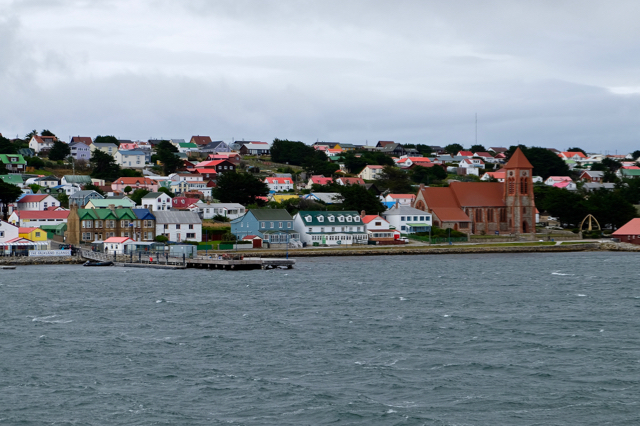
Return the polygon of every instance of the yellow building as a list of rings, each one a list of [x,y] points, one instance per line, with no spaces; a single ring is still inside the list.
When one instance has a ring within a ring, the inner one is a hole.
[[[298,199],[299,197],[298,195],[294,194],[274,194],[270,196],[269,195],[269,199],[276,202],[281,203],[286,200],[291,199]]]
[[[47,233],[39,228],[25,227],[19,227],[19,237],[27,239],[34,242],[47,241]]]

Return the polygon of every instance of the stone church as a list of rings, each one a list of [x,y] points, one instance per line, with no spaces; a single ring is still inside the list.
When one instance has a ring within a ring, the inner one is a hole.
[[[469,234],[518,234],[535,233],[535,219],[536,211],[533,191],[532,172],[533,167],[519,147],[504,168],[506,174],[504,182],[453,182],[447,187],[424,187],[422,184],[415,200],[415,207],[433,215],[433,225],[442,228],[450,228]]]

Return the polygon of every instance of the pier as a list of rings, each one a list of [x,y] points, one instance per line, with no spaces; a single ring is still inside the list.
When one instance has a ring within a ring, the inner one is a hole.
[[[147,256],[117,255],[109,255],[88,250],[81,250],[81,256],[86,259],[101,262],[112,261],[114,266],[123,267],[151,268],[160,269],[184,269],[188,268],[209,269],[236,270],[244,270],[284,268],[291,269],[295,263],[294,259],[269,258],[253,257],[246,257],[236,254],[224,254],[208,256],[196,256],[195,258],[160,256],[153,257]]]

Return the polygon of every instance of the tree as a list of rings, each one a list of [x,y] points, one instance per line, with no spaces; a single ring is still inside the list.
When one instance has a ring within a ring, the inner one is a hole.
[[[27,166],[32,167],[36,169],[40,169],[44,167],[45,165],[45,161],[38,157],[33,156],[35,157],[28,157],[25,159],[27,163]]]
[[[61,207],[69,208],[69,197],[66,193],[62,192],[63,193],[58,194],[57,198],[60,203]]]
[[[86,184],[88,185],[84,185],[83,189],[86,190],[92,190],[98,192],[100,195],[105,196],[105,192],[97,186],[92,184]]]
[[[158,192],[162,192],[168,195],[173,198],[176,195],[170,191],[171,190],[165,187],[159,187]]]
[[[127,186],[124,188],[124,192],[127,194],[128,194],[132,191],[132,187],[131,186]]]
[[[52,161],[64,160],[69,156],[71,152],[70,147],[66,143],[56,140],[53,145],[50,151],[49,150],[48,158]]]
[[[519,147],[533,166],[533,176],[540,176],[544,179],[546,179],[550,176],[568,176],[570,171],[566,163],[559,157],[551,151],[546,148],[536,147],[529,148],[523,145],[516,146],[511,146],[507,152],[507,157],[510,158],[513,153]]]
[[[314,174],[321,174],[327,176],[331,176],[335,171],[339,169],[339,165],[328,162],[328,158],[324,152],[316,150],[312,147],[298,141],[282,140],[275,138],[271,148],[271,158],[274,162],[285,163],[301,166],[309,173]]]
[[[16,154],[17,152],[17,148],[9,139],[5,138],[0,135],[0,154]]]
[[[178,153],[178,149],[172,144],[169,141],[163,140],[155,147],[157,158],[162,164],[164,174],[167,175],[175,172],[178,168],[182,166],[182,160],[175,154]]]
[[[51,136],[55,138],[56,136],[55,134],[47,129],[43,129],[41,133],[40,132],[41,136]]]
[[[34,129],[35,130],[33,130],[25,135],[25,139],[28,140],[30,140],[33,136],[37,136],[38,135],[38,131]]]
[[[97,179],[103,179],[106,181],[115,181],[121,174],[121,169],[112,156],[97,149],[93,153],[90,162],[93,168],[90,176]]]
[[[602,227],[609,228],[617,228],[622,226],[629,221],[637,216],[637,212],[633,205],[629,200],[625,199],[621,192],[618,190],[611,191],[603,189],[590,193],[588,199],[584,202],[586,212],[594,215]]]
[[[2,205],[3,220],[7,222],[8,216],[8,205],[16,201],[22,194],[22,190],[18,186],[8,183],[4,182],[4,180],[0,179],[0,202]]]
[[[444,148],[446,152],[450,154],[455,155],[459,152],[463,150],[463,146],[459,144],[455,143],[454,144],[450,144],[446,146]]]
[[[573,147],[575,148],[570,148],[566,151],[569,152],[580,152],[584,154],[585,156],[589,155],[584,150],[578,147]]]
[[[226,172],[217,178],[217,188],[214,189],[214,197],[224,203],[238,203],[244,205],[258,203],[257,197],[266,196],[269,192],[268,186],[261,180],[249,174],[240,172]]]
[[[393,193],[408,193],[412,192],[412,185],[410,179],[409,174],[399,168],[391,166],[385,166],[378,182],[381,186],[386,188]]]
[[[479,144],[475,144],[477,145],[472,145],[470,149],[472,153],[481,152],[486,152],[486,150],[484,146]]]
[[[410,172],[410,176],[412,180],[416,183],[422,183],[429,184],[443,180],[447,178],[447,173],[444,168],[439,165],[435,165],[431,167],[426,167],[418,166],[414,167]]]
[[[147,190],[142,188],[136,189],[129,198],[137,204],[135,205],[141,205],[142,203],[142,198],[151,192]],[[126,192],[126,187],[125,190]]]
[[[110,135],[104,136],[99,135],[94,139],[94,143],[111,143],[117,145],[115,146],[119,146],[119,142],[117,138],[114,136]]]
[[[640,159],[640,150],[637,150],[632,153],[632,156],[634,160],[638,160],[639,157]]]
[[[557,217],[561,223],[568,225],[578,226],[582,220],[588,213],[583,197],[576,192],[550,186],[534,186],[535,204],[539,211],[546,211],[553,216]]]
[[[369,191],[364,187],[360,185],[346,185],[340,187],[339,192],[344,199],[340,206],[345,210],[354,210],[358,212],[364,211],[370,214],[379,214],[387,209],[380,201],[379,198]]]

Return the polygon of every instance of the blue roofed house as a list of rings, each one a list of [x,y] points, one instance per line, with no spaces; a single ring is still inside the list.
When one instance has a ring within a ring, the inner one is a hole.
[[[90,200],[95,199],[105,199],[102,195],[96,191],[92,190],[80,190],[69,196],[69,205],[74,204],[80,207],[84,207]]]
[[[270,244],[285,244],[288,242],[294,246],[300,246],[300,235],[294,228],[293,219],[286,209],[255,209],[249,211],[243,216],[231,221],[231,233],[235,235],[238,240],[250,235],[258,236]]]
[[[132,234],[135,241],[154,241],[156,234],[156,218],[150,210],[146,208],[134,208],[132,210],[136,217],[136,219],[133,224],[134,229]]]

